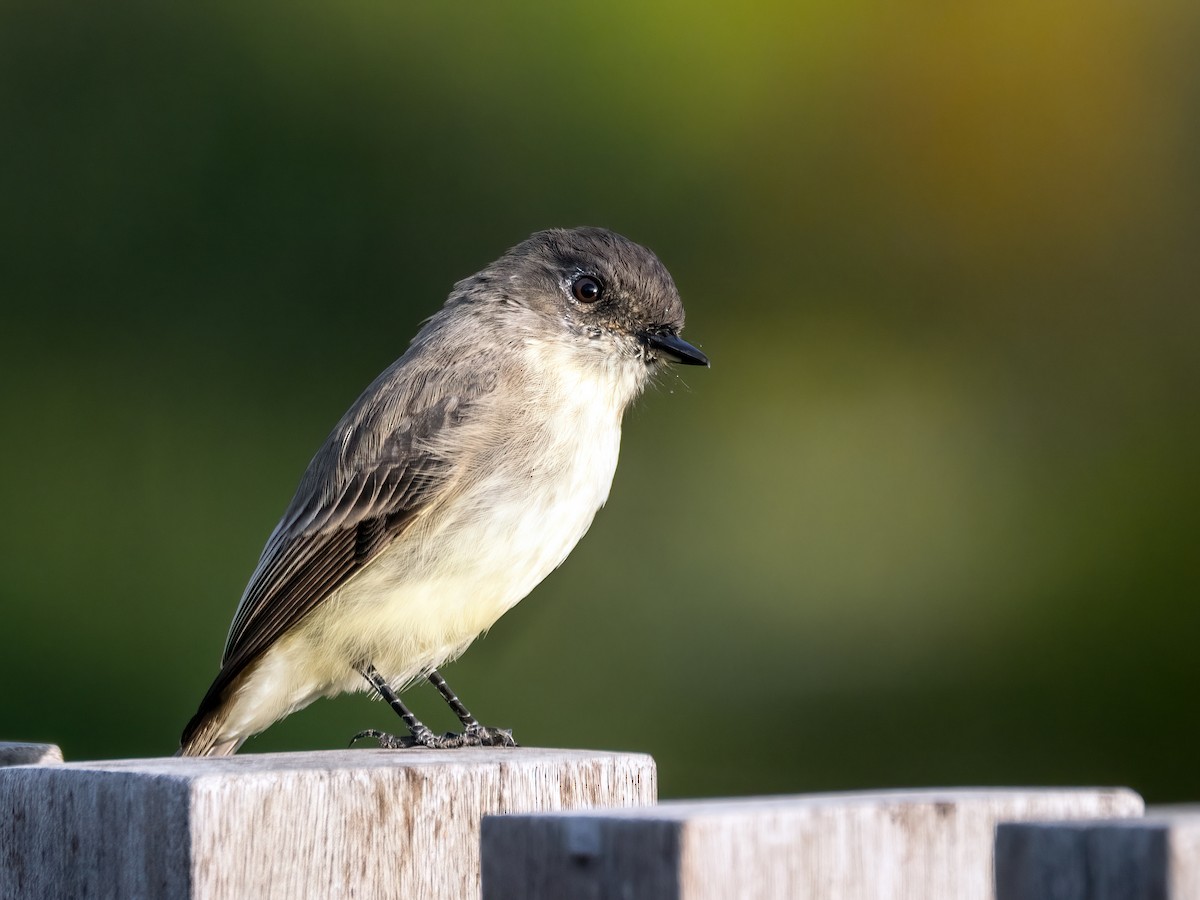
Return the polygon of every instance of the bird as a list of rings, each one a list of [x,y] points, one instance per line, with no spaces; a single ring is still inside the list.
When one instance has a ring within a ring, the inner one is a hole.
[[[671,363],[709,367],[707,355],[683,339],[684,308],[671,274],[651,250],[606,228],[584,227],[538,231],[477,273],[455,284],[443,306],[424,323],[404,353],[372,382],[335,426],[310,462],[288,507],[268,539],[233,616],[218,673],[182,734],[178,756],[232,755],[249,738],[320,697],[358,690],[374,691],[400,715],[408,734],[362,731],[385,747],[444,749],[467,746],[516,746],[510,730],[481,725],[438,673],[566,559],[608,497],[618,459],[623,414],[653,378]],[[423,678],[436,688],[464,726],[461,733],[435,734],[406,707],[398,693]]]

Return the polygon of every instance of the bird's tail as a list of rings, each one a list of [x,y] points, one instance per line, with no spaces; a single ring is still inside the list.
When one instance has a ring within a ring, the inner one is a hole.
[[[234,754],[244,742],[244,738],[232,737],[223,734],[228,714],[227,704],[221,703],[211,705],[207,696],[199,709],[184,729],[176,756],[225,756]]]

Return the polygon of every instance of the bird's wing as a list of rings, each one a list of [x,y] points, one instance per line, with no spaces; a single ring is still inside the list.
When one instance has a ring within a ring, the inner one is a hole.
[[[434,435],[457,424],[465,412],[461,406],[445,400],[387,434],[369,460],[363,460],[341,481],[336,492],[312,492],[308,501],[286,516],[270,540],[240,602],[227,641],[222,669],[242,668],[303,618],[342,583],[377,556],[451,480],[454,460],[430,448]]]
[[[347,417],[314,459],[293,503],[271,536],[241,600],[227,640],[222,667],[185,733],[185,738],[220,702],[226,687],[277,640],[306,617],[334,591],[379,554],[413,522],[418,514],[454,485],[457,461],[444,451],[446,431],[460,427],[471,415],[473,402],[495,382],[474,390],[444,395],[418,411],[400,416],[393,427],[378,428],[379,415]]]

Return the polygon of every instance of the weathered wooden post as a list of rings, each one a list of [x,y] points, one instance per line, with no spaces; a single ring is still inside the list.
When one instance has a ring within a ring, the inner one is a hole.
[[[1141,900],[1200,897],[1200,810],[1177,809],[1140,819],[1142,799],[1125,789],[899,791],[677,802],[656,805],[655,763],[645,755],[563,750],[351,751],[65,763],[52,745],[0,744],[0,898],[305,898],[476,897],[491,900],[588,897],[597,900],[744,898],[751,900]]]
[[[64,762],[61,751],[56,745],[39,743],[0,742],[0,767],[23,765],[44,765]]]
[[[168,900],[272,898],[471,898],[479,894],[479,827],[483,814],[644,805],[656,800],[656,772],[652,758],[640,754],[522,748],[439,751],[350,750],[190,759],[170,758],[0,767],[0,899],[81,897]]]
[[[746,900],[989,900],[993,897],[993,842],[998,821],[1133,816],[1142,813],[1142,799],[1129,790],[930,790],[677,802],[641,809],[534,815],[490,816],[484,820],[482,834],[483,900],[557,900],[576,896],[602,900],[703,900],[734,897]]]
[[[1150,810],[1145,819],[1007,824],[998,827],[996,845],[997,900],[1192,900],[1200,897],[1200,809]]]

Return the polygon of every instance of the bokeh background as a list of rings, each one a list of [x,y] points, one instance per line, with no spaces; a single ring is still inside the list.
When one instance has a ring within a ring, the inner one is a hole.
[[[460,279],[542,226],[605,224],[653,247],[673,272],[690,312],[686,335],[713,357],[713,369],[669,375],[628,415],[621,463],[609,504],[569,561],[444,674],[483,720],[513,726],[524,744],[639,749],[658,758],[663,796],[961,784],[1130,784],[1152,801],[1199,799],[1199,460],[1200,6],[1189,0],[891,4],[828,2],[739,4],[135,3],[12,2],[0,3],[0,301],[3,311],[0,618],[0,739],[57,741],[71,759],[168,754],[216,669],[227,625],[262,545],[326,431]],[[252,741],[246,751],[340,747],[360,727],[395,725],[388,708],[359,696],[319,702]],[[438,729],[455,724],[428,687],[410,692],[415,709]]]

